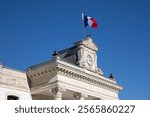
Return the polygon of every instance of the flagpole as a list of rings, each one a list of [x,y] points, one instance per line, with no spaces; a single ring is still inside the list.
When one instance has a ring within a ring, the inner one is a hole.
[[[84,24],[84,15],[82,11],[82,21],[83,33],[85,39],[86,37],[86,32]]]

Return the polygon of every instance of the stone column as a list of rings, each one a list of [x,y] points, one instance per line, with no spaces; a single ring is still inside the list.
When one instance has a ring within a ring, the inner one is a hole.
[[[62,93],[63,92],[59,91],[55,94],[54,99],[57,100],[62,100]]]
[[[85,100],[85,99],[82,95],[79,100]]]
[[[54,94],[54,100],[62,100],[62,92],[63,92],[62,88],[57,86],[58,87],[53,88],[52,91]]]

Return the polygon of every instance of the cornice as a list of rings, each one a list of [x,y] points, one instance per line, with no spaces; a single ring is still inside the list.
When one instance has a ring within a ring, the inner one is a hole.
[[[111,84],[103,81],[100,79],[93,78],[83,75],[80,74],[75,72],[61,67],[57,67],[58,73],[63,74],[61,75],[69,76],[69,77],[83,82],[94,85],[95,86],[101,87],[108,90],[115,91],[119,91],[123,88],[115,84]]]
[[[57,60],[57,66],[60,67],[73,71],[78,73],[79,74],[85,75],[89,77],[99,79],[99,77],[102,81],[113,84],[116,84],[116,81],[106,78],[98,73],[99,72],[93,72],[92,70],[88,70],[85,68],[75,65],[69,63],[65,61]]]
[[[88,89],[88,92],[87,92],[87,88],[79,86],[77,87],[78,89],[76,90],[76,92],[82,92],[83,90],[86,90],[86,92],[84,92],[85,94],[91,94],[93,96],[97,97],[98,95],[100,95],[100,97],[105,97],[106,98],[106,97],[109,97],[108,99],[111,97],[112,99],[116,99],[116,97],[114,97],[108,94],[104,94],[100,92],[95,90],[93,91],[92,89]],[[70,84],[62,81],[59,81],[59,83],[62,83],[62,84],[67,84],[67,85],[70,85]],[[71,85],[71,86],[76,87],[76,85]],[[76,88],[72,90],[75,90]],[[91,93],[88,93],[88,92],[91,92]],[[92,93],[92,94],[91,93]],[[96,95],[95,95],[96,94]]]

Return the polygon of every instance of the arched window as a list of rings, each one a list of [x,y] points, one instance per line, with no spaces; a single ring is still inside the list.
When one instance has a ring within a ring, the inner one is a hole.
[[[19,100],[19,97],[12,95],[8,95],[7,98],[7,100]]]

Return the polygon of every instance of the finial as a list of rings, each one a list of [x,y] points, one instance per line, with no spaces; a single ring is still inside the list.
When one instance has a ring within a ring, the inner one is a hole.
[[[27,72],[31,70],[31,68],[29,66],[27,69]]]
[[[112,73],[109,75],[109,77],[111,80],[115,80],[115,78]]]
[[[54,49],[53,56],[59,55],[57,54],[59,53],[55,50]]]
[[[52,53],[53,59],[56,59],[54,60],[59,59],[60,59],[59,54],[55,49],[53,55]]]

